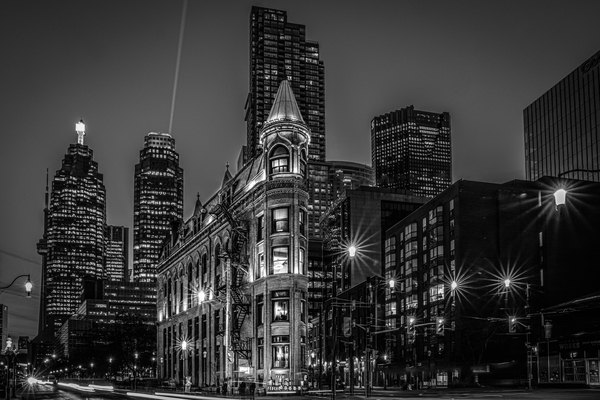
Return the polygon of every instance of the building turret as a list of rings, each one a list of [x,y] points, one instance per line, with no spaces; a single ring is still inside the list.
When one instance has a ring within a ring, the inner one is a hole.
[[[282,80],[268,118],[264,125],[260,135],[260,139],[265,153],[265,169],[269,179],[294,175],[299,175],[306,179],[306,171],[308,148],[310,141],[310,130],[304,121],[289,83],[287,80]]]

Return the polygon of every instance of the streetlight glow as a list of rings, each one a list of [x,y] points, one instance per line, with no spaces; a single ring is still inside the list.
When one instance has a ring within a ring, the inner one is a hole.
[[[391,290],[392,288],[392,291],[395,287],[395,283],[396,283],[394,278],[391,278],[389,281],[389,286]]]
[[[352,245],[348,248],[349,256],[351,257],[355,257],[356,253],[356,249],[357,250],[355,246],[353,245]]]
[[[455,280],[451,282],[451,288],[452,290],[456,290],[458,285],[456,281]]]
[[[564,205],[566,201],[566,197],[567,191],[563,189],[558,189],[554,194],[556,207],[558,208],[559,206]]]
[[[510,278],[506,278],[504,281],[505,288],[509,288],[511,283],[511,282]]]

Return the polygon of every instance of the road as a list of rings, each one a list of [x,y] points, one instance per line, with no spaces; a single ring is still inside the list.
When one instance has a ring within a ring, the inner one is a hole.
[[[445,389],[433,390],[405,391],[390,389],[375,389],[368,399],[373,400],[408,399],[441,399],[448,400],[471,399],[475,400],[480,399],[485,400],[489,399],[524,400],[600,400],[600,389],[535,389],[531,391],[519,389],[471,388],[465,389]],[[34,390],[26,390],[21,394],[22,400],[47,399],[76,400],[131,399],[142,400],[146,398],[151,399],[152,395],[144,398],[142,393],[135,397],[127,395],[127,392],[116,393],[102,392],[81,392],[77,390],[47,387],[39,387]],[[311,395],[301,396],[285,396],[284,400],[331,400],[331,396],[315,396]],[[222,396],[209,397],[205,396],[193,396],[173,393],[173,400],[179,399],[186,400],[193,398],[200,400],[213,399],[218,400],[226,398]],[[364,393],[358,393],[354,395],[340,393],[336,396],[336,400],[366,400]],[[276,396],[255,397],[255,400],[273,400],[281,398]]]

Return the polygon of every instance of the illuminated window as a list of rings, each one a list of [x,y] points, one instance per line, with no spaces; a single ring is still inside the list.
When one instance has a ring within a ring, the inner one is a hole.
[[[278,291],[272,292],[273,301],[272,302],[272,309],[273,321],[289,321],[289,291],[284,290],[282,291]]]
[[[289,209],[286,207],[282,208],[272,209],[272,233],[283,232],[289,232]]]
[[[271,174],[281,173],[289,171],[289,153],[286,147],[280,145],[280,146],[275,147],[271,154],[270,161],[271,170]]]
[[[286,246],[278,246],[272,248],[272,259],[270,275],[276,274],[280,274],[289,273],[289,265],[288,261],[289,253],[289,248]]]

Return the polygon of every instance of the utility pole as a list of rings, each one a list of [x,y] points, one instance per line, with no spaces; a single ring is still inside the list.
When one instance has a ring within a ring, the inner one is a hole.
[[[337,336],[336,311],[336,307],[335,303],[337,295],[337,265],[335,262],[332,267],[333,276],[332,277],[332,360],[331,364],[332,370],[332,380],[331,384],[332,392],[332,400],[336,399],[337,365],[336,360],[337,346],[336,339],[337,341]]]

